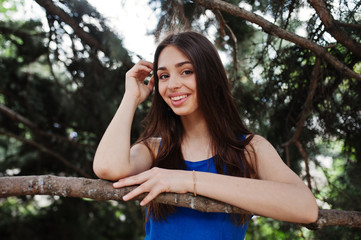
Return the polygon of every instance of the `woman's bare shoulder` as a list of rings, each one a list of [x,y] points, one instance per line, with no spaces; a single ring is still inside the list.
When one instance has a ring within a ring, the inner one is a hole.
[[[266,148],[273,148],[272,144],[264,137],[260,135],[256,134],[253,134],[249,145],[249,149],[247,150],[253,151],[251,152]],[[252,136],[250,135],[246,136],[248,137]]]
[[[154,157],[155,156],[156,156],[158,152],[159,147],[161,140],[161,138],[159,137],[152,137],[137,143],[133,145],[133,148],[139,149],[140,148],[144,148],[142,149],[148,148],[146,149],[150,150]]]
[[[132,170],[130,175],[138,174],[151,168],[153,160],[154,160],[156,155],[158,151],[158,147],[160,142],[160,138],[149,138],[147,139],[133,144],[130,150],[130,161],[132,165]]]
[[[247,153],[246,157],[249,162],[256,170],[258,172],[261,163],[262,166],[262,162],[264,158],[264,157],[268,156],[270,157],[271,156],[279,158],[279,157],[271,143],[264,137],[260,135],[256,134],[252,135],[248,135],[247,138],[252,136],[252,138],[249,143],[246,147]]]

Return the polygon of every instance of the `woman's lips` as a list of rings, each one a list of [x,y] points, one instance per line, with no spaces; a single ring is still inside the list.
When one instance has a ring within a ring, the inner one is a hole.
[[[171,102],[173,106],[179,106],[183,104],[188,99],[190,95],[186,94],[178,94],[180,95],[176,95],[170,96]]]

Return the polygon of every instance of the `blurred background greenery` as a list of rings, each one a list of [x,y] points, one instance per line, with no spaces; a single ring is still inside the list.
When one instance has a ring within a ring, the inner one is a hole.
[[[15,16],[23,15],[26,0],[0,0],[0,176],[31,175],[51,174],[61,176],[95,177],[92,171],[92,160],[97,144],[121,101],[124,90],[124,74],[141,57],[125,48],[122,37],[107,24],[107,19],[85,0],[33,1],[49,3],[66,15],[62,16],[44,10],[44,17],[20,18]],[[311,76],[317,61],[313,52],[263,32],[259,27],[230,14],[207,10],[193,1],[161,0],[150,0],[149,4],[154,11],[158,22],[152,33],[157,39],[171,29],[192,29],[203,33],[213,40],[225,61],[235,99],[244,120],[253,131],[266,137],[273,144],[290,167],[308,184],[317,198],[320,207],[325,208],[361,211],[361,96],[361,82],[346,76],[322,59],[313,97],[305,112],[305,104],[312,80]],[[144,235],[144,218],[142,210],[136,203],[110,202],[97,202],[86,199],[74,199],[49,196],[28,196],[0,199],[0,239],[142,239]],[[354,71],[361,74],[361,59],[333,38],[328,33],[312,7],[305,1],[286,0],[282,1],[266,0],[227,0],[232,4],[243,7],[264,17],[287,31],[298,33],[317,44],[327,47],[328,52]],[[361,229],[334,226],[315,231],[310,231],[297,225],[256,216],[250,224],[246,239],[361,239]],[[361,2],[354,0],[326,1],[327,5],[336,20],[343,23],[343,29],[349,37],[360,43]],[[143,131],[141,123],[151,102],[146,100],[139,108],[134,119],[132,141]],[[307,154],[303,156],[295,144],[290,144],[287,149],[283,144],[293,137],[298,128],[302,131],[297,139]],[[85,34],[81,38],[70,22],[77,24]],[[306,119],[301,130],[297,125],[304,115]],[[71,22],[65,20],[63,16],[68,16]]]

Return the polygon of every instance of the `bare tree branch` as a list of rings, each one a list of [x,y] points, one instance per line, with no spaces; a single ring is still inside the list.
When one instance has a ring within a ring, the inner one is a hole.
[[[60,82],[59,78],[56,75],[53,66],[53,64],[50,58],[50,51],[51,53],[50,47],[50,43],[51,43],[50,39],[49,39],[46,44],[47,50],[48,50],[48,54],[46,54],[46,59],[48,63],[50,71],[50,72],[52,76],[55,81],[55,82],[59,89],[62,89],[67,95],[71,95],[71,94],[67,88],[67,87],[62,85]]]
[[[52,0],[35,0],[38,4],[44,8],[47,12],[53,15],[57,15],[58,17],[62,19],[63,22],[67,24],[74,30],[75,34],[87,44],[90,46],[95,48],[103,52],[108,56],[110,56],[109,51],[109,50],[99,43],[97,39],[96,39],[90,34],[84,31],[79,25],[77,21],[76,21],[63,10],[54,4]],[[126,67],[131,68],[133,65],[130,58],[122,62]]]
[[[38,176],[0,177],[0,198],[12,196],[37,195],[54,195],[66,197],[88,198],[100,201],[109,200],[118,200],[122,201],[122,197],[134,189],[137,186],[123,187],[125,188],[114,189],[111,182],[105,180],[84,178],[68,177],[62,177],[46,175],[42,175]],[[195,196],[192,194],[163,193],[156,198],[156,202],[195,209],[204,212],[208,212],[245,213],[249,214],[249,212],[242,209],[207,198],[201,196],[193,197]],[[133,200],[143,199],[146,194],[142,194]]]
[[[39,36],[44,36],[47,34],[40,32],[42,33],[33,33],[25,31],[20,30],[12,27],[12,28],[7,27],[3,26],[0,26],[0,32],[3,34],[7,34],[5,35],[12,34],[21,38],[26,38],[30,36],[30,37]]]
[[[13,196],[36,195],[55,195],[65,197],[88,198],[100,201],[111,200],[118,200],[122,201],[123,196],[133,190],[137,186],[126,187],[118,189],[114,189],[111,182],[97,179],[93,179],[69,177],[61,177],[46,175],[28,176],[6,177],[0,177],[0,198]],[[161,203],[190,208],[205,212],[246,213],[250,212],[215,200],[200,196],[195,197],[191,194],[161,193],[154,201]],[[319,215],[318,219],[315,223],[303,225],[310,229],[319,229],[325,226],[330,226],[334,225],[352,227],[361,227],[361,212],[353,211],[331,210],[319,210]],[[137,200],[144,198],[145,194],[134,199]]]
[[[290,144],[298,139],[300,135],[305,122],[310,113],[312,109],[312,101],[315,94],[318,81],[321,64],[321,60],[317,57],[316,61],[311,77],[311,79],[307,97],[303,106],[302,112],[300,114],[300,118],[298,122],[297,123],[296,130],[294,134],[291,138],[291,139],[281,145],[284,146],[284,147],[290,145]]]
[[[106,52],[106,51],[102,45],[93,37],[88,33],[83,30],[75,20],[64,11],[55,5],[54,4],[51,0],[35,0],[38,4],[44,8],[45,8],[45,10],[51,14],[59,16],[63,21],[73,28],[74,32],[86,43],[89,45],[94,47],[104,52]]]
[[[66,166],[74,170],[82,176],[87,177],[91,177],[90,175],[85,172],[81,169],[78,168],[71,163],[62,156],[59,154],[34,141],[18,136],[12,133],[7,132],[0,129],[0,134],[3,135],[14,138],[20,141],[30,145],[38,149],[43,152],[48,154],[52,156]]]
[[[17,121],[22,123],[35,132],[33,133],[40,135],[49,137],[57,139],[64,142],[67,142],[77,147],[85,147],[93,149],[95,149],[95,146],[89,144],[85,144],[73,141],[68,138],[64,136],[53,134],[54,133],[45,132],[39,129],[38,128],[37,124],[34,123],[23,116],[17,113],[11,109],[0,103],[0,111],[13,120]]]
[[[318,230],[322,228],[324,226],[341,226],[354,227],[361,228],[361,212],[357,211],[334,210],[324,210],[320,209],[318,219],[315,223],[302,225],[309,229],[314,230]]]
[[[315,43],[308,39],[302,37],[283,29],[272,23],[260,16],[251,12],[245,10],[233,4],[228,3],[224,1],[218,0],[195,0],[196,3],[210,9],[218,9],[222,11],[226,12],[230,14],[244,19],[261,27],[265,32],[283,39],[287,40],[314,52],[318,57],[326,59],[333,67],[343,74],[349,77],[354,78],[361,81],[361,75],[355,72],[349,68],[335,57],[328,53],[327,49]]]
[[[361,30],[361,24],[356,24],[346,23],[335,20],[335,23],[339,26],[347,28],[353,28],[351,29]]]
[[[357,42],[352,38],[344,31],[340,28],[339,27],[337,23],[334,19],[330,12],[327,8],[326,3],[322,0],[307,0],[310,4],[315,10],[325,27],[325,30],[331,34],[337,41],[341,43],[359,58],[361,59],[361,44]]]
[[[312,190],[311,179],[309,168],[309,160],[307,152],[305,150],[299,140],[295,140],[295,143],[300,153],[304,160],[305,165],[306,177],[308,187]]]
[[[286,158],[286,162],[288,167],[291,167],[290,157],[289,150],[289,145],[287,145],[285,146]]]
[[[238,63],[237,58],[238,52],[237,39],[234,33],[227,23],[225,21],[221,12],[217,9],[213,11],[219,23],[220,27],[221,34],[219,35],[223,36],[227,33],[230,38],[231,38],[233,45],[233,68],[234,76],[232,80],[232,86],[236,82],[238,73]]]
[[[14,120],[18,121],[24,124],[30,128],[37,128],[37,125],[34,123],[30,121],[21,115],[15,112],[4,105],[2,104],[0,104],[0,112],[2,112],[10,118]]]
[[[308,187],[312,189],[310,172],[309,171],[309,162],[307,153],[298,139],[302,131],[304,124],[312,109],[312,101],[315,94],[320,72],[321,64],[321,59],[317,58],[311,77],[311,79],[307,97],[303,106],[302,112],[301,112],[299,121],[297,123],[296,130],[292,138],[285,143],[281,145],[286,148],[287,165],[290,166],[289,151],[288,147],[291,143],[295,143],[300,153],[304,160],[306,171],[306,176]]]

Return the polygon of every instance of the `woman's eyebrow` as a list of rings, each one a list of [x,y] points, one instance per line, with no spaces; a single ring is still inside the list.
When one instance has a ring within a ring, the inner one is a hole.
[[[186,64],[193,64],[189,61],[185,61],[175,64],[175,67],[179,68],[180,67]],[[157,71],[162,70],[166,70],[167,68],[162,66],[160,67],[158,67]]]
[[[182,66],[186,64],[191,64],[191,62],[189,61],[184,61],[179,63],[178,63],[175,65],[177,68]]]

